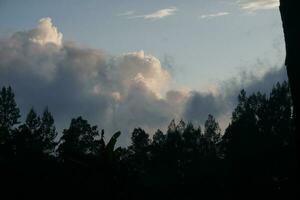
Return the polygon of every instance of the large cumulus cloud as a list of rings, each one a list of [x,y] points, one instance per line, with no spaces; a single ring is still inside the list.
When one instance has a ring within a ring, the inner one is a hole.
[[[32,30],[17,32],[9,38],[0,40],[0,85],[11,85],[16,93],[16,99],[24,116],[33,105],[40,113],[46,105],[53,112],[59,129],[67,126],[71,118],[80,115],[88,119],[92,124],[96,124],[105,129],[110,133],[117,130],[123,131],[121,143],[127,145],[129,140],[128,133],[135,127],[140,126],[152,132],[157,128],[165,128],[173,118],[180,119],[180,118],[202,124],[210,112],[226,124],[223,118],[229,114],[235,103],[238,91],[243,87],[252,91],[259,89],[270,88],[276,81],[284,79],[284,70],[272,70],[263,77],[259,78],[248,74],[245,79],[249,80],[247,85],[234,79],[223,83],[217,87],[217,92],[209,92],[170,90],[169,85],[172,78],[169,72],[163,67],[158,59],[142,51],[125,53],[118,56],[107,55],[104,51],[79,46],[73,43],[63,41],[63,36],[53,24],[50,18],[44,18],[38,21],[38,26]]]
[[[71,43],[65,43],[61,40],[63,36],[52,23],[50,18],[42,18],[35,29],[15,33],[9,38],[0,40],[0,85],[10,85],[14,88],[18,102],[24,115],[32,105],[40,110],[47,105],[53,112],[60,126],[65,126],[72,116],[82,115],[104,128],[112,131],[117,129],[128,130],[139,125],[151,128],[157,126],[161,126],[175,116],[171,106],[162,96],[168,88],[170,77],[169,73],[163,69],[159,60],[153,56],[146,54],[142,51],[126,53],[119,56],[108,56],[102,50],[84,48]]]

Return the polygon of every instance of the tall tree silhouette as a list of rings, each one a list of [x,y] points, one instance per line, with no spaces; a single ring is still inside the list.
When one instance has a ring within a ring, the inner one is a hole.
[[[36,113],[33,108],[31,108],[26,118],[25,124],[32,133],[33,133],[37,132],[41,124],[41,120],[39,116]]]
[[[20,118],[20,113],[19,108],[18,108],[14,98],[14,94],[11,87],[9,86],[8,88],[4,87],[2,89],[0,93],[0,127],[7,129],[10,129],[15,125],[19,123],[18,119]]]
[[[11,87],[9,86],[8,88],[4,87],[2,89],[0,92],[0,157],[2,153],[5,156],[11,155],[13,152],[12,153],[11,142],[11,138],[12,130],[13,126],[19,123],[20,113],[20,111],[15,101],[14,94]]]
[[[46,108],[43,113],[41,120],[41,125],[40,123],[39,131],[41,139],[41,141],[43,145],[43,152],[47,154],[53,153],[57,144],[55,141],[57,135],[56,128],[54,123],[54,119],[51,113],[52,112],[49,112],[48,108]]]
[[[228,156],[233,156],[232,158],[236,160],[248,159],[248,156],[255,154],[255,150],[254,146],[258,147],[256,143],[260,141],[257,137],[259,134],[258,121],[265,118],[265,116],[261,116],[262,113],[263,103],[266,102],[266,97],[260,94],[261,93],[254,94],[248,97],[243,89],[238,96],[238,104],[232,114],[232,121],[225,131],[223,139],[227,144]]]
[[[13,135],[13,139],[16,151],[16,156],[21,157],[31,156],[34,154],[42,154],[42,151],[43,145],[41,142],[39,129],[41,124],[41,120],[39,116],[36,113],[32,107],[26,117],[25,123],[20,126],[18,130],[14,131]]]
[[[286,59],[285,63],[287,68],[287,72],[291,89],[291,92],[293,101],[296,124],[295,140],[296,139],[298,147],[298,152],[300,152],[300,133],[299,135],[300,127],[300,87],[299,78],[300,74],[299,65],[299,55],[298,57],[300,46],[300,37],[299,39],[300,31],[300,27],[298,22],[299,14],[299,8],[300,2],[297,0],[280,0],[280,11],[282,20],[285,39],[286,49]],[[300,155],[297,161],[300,162]]]

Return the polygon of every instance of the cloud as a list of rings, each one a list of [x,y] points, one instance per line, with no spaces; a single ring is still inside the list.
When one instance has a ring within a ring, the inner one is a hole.
[[[100,50],[81,47],[73,43],[66,43],[62,41],[62,35],[52,24],[50,18],[43,18],[35,29],[15,33],[9,38],[0,40],[0,85],[11,85],[15,91],[17,100],[24,116],[32,105],[41,111],[47,105],[53,112],[60,128],[65,127],[71,118],[80,115],[89,119],[92,123],[97,124],[109,131],[115,131],[119,129],[125,132],[131,131],[134,127],[139,125],[150,128],[162,126],[175,116],[172,107],[162,96],[167,89],[171,78],[169,73],[161,65],[158,59],[141,51],[125,53],[118,56],[111,56]]]
[[[193,91],[185,106],[185,109],[183,114],[184,118],[195,123],[202,124],[203,124],[206,119],[207,119],[207,115],[210,114],[214,115],[215,117],[219,117],[224,111],[228,109],[225,104],[224,98],[221,96],[216,96],[211,93],[203,93],[195,91]]]
[[[128,53],[118,56],[113,59],[113,65],[116,69],[116,73],[119,73],[118,77],[122,77],[123,81],[122,84],[125,85],[132,84],[132,82],[139,84],[143,84],[147,89],[151,91],[158,96],[159,96],[166,87],[170,79],[170,75],[166,70],[162,68],[160,61],[152,55],[145,55],[144,51],[140,50],[142,51]]]
[[[129,12],[123,13],[122,17],[123,16],[128,16],[128,19],[141,18],[148,20],[156,20],[164,18],[175,14],[178,10],[176,7],[171,7],[167,8],[155,11],[155,12],[143,15],[134,15],[134,12]]]
[[[271,90],[274,84],[278,82],[282,82],[288,79],[286,71],[287,70],[283,67],[273,67],[267,71],[261,76],[256,75],[256,73],[252,71],[249,72],[245,71],[241,72],[238,77],[237,77],[224,81],[220,89],[226,93],[227,98],[234,97],[241,89],[245,89],[249,95],[250,94],[259,91],[263,93],[269,93]],[[229,98],[228,101],[232,101]]]
[[[251,73],[244,73],[240,75],[240,79],[229,80],[214,88],[214,92],[204,92],[175,89],[171,90],[172,76],[161,63],[159,59],[142,51],[129,52],[116,56],[108,55],[102,50],[83,47],[62,40],[62,35],[52,24],[50,18],[43,18],[35,29],[15,33],[10,38],[0,39],[0,86],[11,85],[15,92],[17,102],[24,117],[33,105],[40,113],[46,105],[53,112],[57,126],[61,129],[67,127],[72,117],[82,116],[110,133],[119,130],[123,132],[120,144],[129,144],[130,135],[128,135],[135,127],[139,126],[153,133],[156,128],[165,129],[172,118],[187,120],[202,124],[209,113],[215,115],[218,119],[222,119],[225,128],[226,123],[223,119],[232,109],[236,102],[236,96],[241,88],[245,88],[249,92],[258,90],[267,91],[277,81],[285,79],[284,69],[277,70],[273,69],[260,78]]]
[[[117,16],[130,16],[134,14],[136,12],[134,11],[126,11],[126,12],[118,14]]]
[[[240,5],[241,9],[251,12],[253,12],[259,10],[264,10],[275,9],[279,7],[279,0],[240,0],[236,2]]]
[[[210,18],[208,19],[213,18],[223,16],[231,14],[228,12],[219,12],[217,13],[211,14],[201,15],[200,18],[203,19]]]
[[[19,32],[14,35],[14,37],[18,38],[19,37],[24,37],[18,39],[23,40],[27,40],[23,42],[26,42],[30,41],[36,43],[37,43],[41,45],[52,44],[59,46],[61,46],[62,42],[63,34],[59,32],[55,26],[53,26],[51,18],[47,17],[43,18],[42,18],[38,21],[38,25],[37,28],[29,31]]]

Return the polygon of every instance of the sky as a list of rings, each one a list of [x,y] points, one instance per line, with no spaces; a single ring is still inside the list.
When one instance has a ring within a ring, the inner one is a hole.
[[[251,92],[257,90],[268,91],[275,82],[287,78],[283,66],[285,55],[283,34],[277,0],[150,0],[113,0],[109,1],[99,0],[48,0],[0,0],[0,85],[12,85],[16,93],[16,98],[24,114],[33,105],[39,112],[47,105],[58,120],[58,127],[66,127],[72,117],[81,114],[100,127],[112,132],[119,129],[126,133],[137,126],[141,126],[150,132],[158,128],[165,128],[172,118],[187,120],[201,124],[210,112],[219,119],[223,129],[226,127],[239,90],[247,87]],[[126,141],[126,135],[122,138]]]

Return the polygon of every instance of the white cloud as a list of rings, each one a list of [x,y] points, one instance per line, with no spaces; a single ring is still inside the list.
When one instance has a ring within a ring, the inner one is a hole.
[[[166,17],[174,14],[177,10],[177,8],[175,7],[169,7],[171,8],[162,9],[150,14],[144,16],[145,19],[158,19]]]
[[[259,10],[264,10],[275,9],[279,7],[279,0],[240,0],[236,2],[240,5],[241,9],[251,12],[253,12]]]
[[[28,31],[24,31],[16,32],[13,36],[14,39],[19,40],[19,42],[25,43],[32,42],[38,44],[42,46],[49,44],[58,46],[58,47],[62,45],[63,34],[57,30],[57,29],[52,23],[52,22],[51,18],[47,17],[43,18],[41,18],[38,22],[38,23],[37,27],[33,29]]]
[[[146,55],[142,50],[140,51],[127,53],[117,57],[114,60],[116,71],[120,77],[124,77],[122,85],[127,86],[131,84],[143,84],[150,90],[158,96],[161,96],[162,92],[165,90],[168,85],[170,78],[171,78],[169,74],[166,70],[162,68],[160,61],[152,55]]]
[[[126,13],[129,19],[140,18],[142,18],[150,20],[155,20],[164,18],[175,14],[178,10],[176,7],[170,7],[168,8],[167,8],[155,11],[155,12],[143,15],[132,15],[135,13]]]
[[[202,19],[209,18],[213,18],[223,16],[231,14],[228,12],[219,12],[217,13],[209,14],[201,15],[200,18]]]

